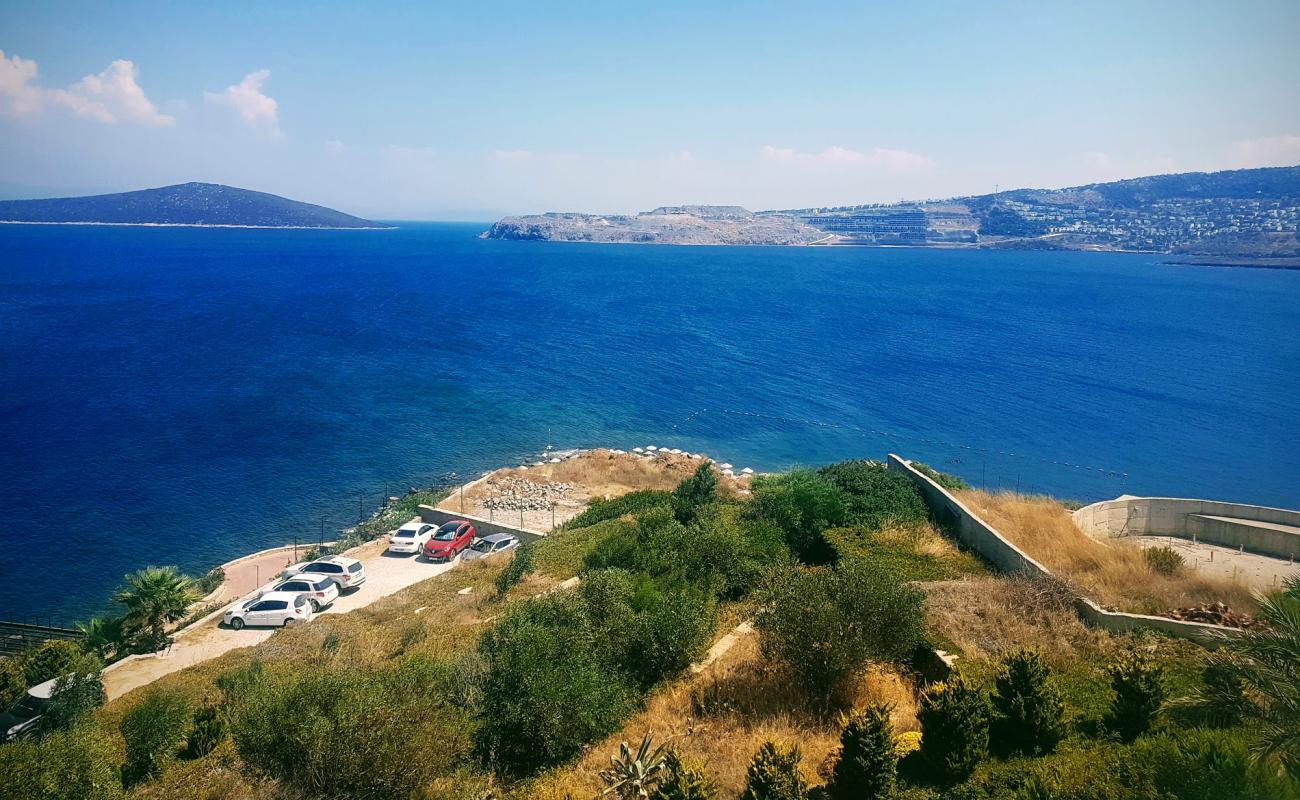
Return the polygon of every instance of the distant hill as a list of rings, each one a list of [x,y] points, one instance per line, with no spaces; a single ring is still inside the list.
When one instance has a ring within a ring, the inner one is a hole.
[[[505,218],[483,234],[484,238],[670,244],[885,245],[1138,251],[1223,257],[1300,258],[1300,166],[1154,176],[1060,189],[1022,189],[969,197],[888,204],[776,210],[751,213],[734,206],[671,206],[635,215],[548,214]]]
[[[382,228],[387,226],[325,207],[296,201],[270,194],[216,184],[194,182],[152,189],[81,197],[0,201],[0,222],[224,226],[284,228]]]

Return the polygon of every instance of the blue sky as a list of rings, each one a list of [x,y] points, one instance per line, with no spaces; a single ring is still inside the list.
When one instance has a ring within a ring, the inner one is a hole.
[[[948,196],[1021,186],[1060,186],[1161,172],[1300,163],[1300,2],[952,3],[499,3],[490,4],[104,3],[0,2],[0,195],[14,197],[121,190],[192,180],[232,183],[385,218],[487,218],[506,213],[552,210],[629,211],[676,203],[736,203],[756,209]]]

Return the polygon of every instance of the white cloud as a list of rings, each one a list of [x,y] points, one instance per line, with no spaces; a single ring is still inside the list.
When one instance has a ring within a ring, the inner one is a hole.
[[[345,145],[339,140],[327,140],[324,145],[326,152],[332,155],[341,155],[346,149]]]
[[[126,60],[115,60],[101,73],[88,75],[65,89],[43,89],[36,83],[37,63],[14,55],[6,58],[0,50],[0,96],[6,99],[7,110],[14,115],[32,115],[51,105],[66,107],[77,115],[108,124],[127,122],[168,127],[176,122],[174,117],[159,112],[137,81],[137,69],[133,62]]]
[[[1242,168],[1276,166],[1291,166],[1300,164],[1300,135],[1289,134],[1283,135],[1236,141],[1229,146],[1229,165],[1234,168]]]
[[[0,49],[0,95],[8,112],[17,115],[25,115],[39,112],[43,103],[43,94],[41,89],[34,85],[37,75],[37,67],[36,62],[22,58],[15,54],[8,57]]]
[[[508,149],[506,150],[496,150],[494,154],[497,161],[519,161],[528,159],[532,157],[532,152],[524,149]]]
[[[829,165],[859,165],[865,167],[898,171],[928,170],[935,166],[935,162],[929,157],[907,151],[875,147],[866,153],[835,145],[830,146],[818,153],[802,153],[790,148],[780,148],[768,145],[761,149],[761,156],[767,160],[816,166]]]
[[[210,103],[232,106],[248,125],[276,135],[280,133],[278,121],[278,102],[262,92],[263,84],[270,78],[270,70],[261,69],[244,76],[240,83],[229,86],[220,93],[204,92],[205,100]]]
[[[88,75],[65,90],[51,90],[50,95],[52,102],[65,106],[78,115],[92,118],[104,123],[133,122],[150,125],[169,126],[175,123],[174,117],[160,113],[137,82],[137,67],[129,60],[115,60],[99,75]]]

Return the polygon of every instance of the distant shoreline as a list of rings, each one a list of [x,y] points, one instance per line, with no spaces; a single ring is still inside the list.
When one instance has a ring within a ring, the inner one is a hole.
[[[50,225],[101,226],[117,227],[204,228],[262,229],[270,230],[396,230],[399,226],[304,226],[185,223],[133,222],[58,221],[0,220],[1,225]]]

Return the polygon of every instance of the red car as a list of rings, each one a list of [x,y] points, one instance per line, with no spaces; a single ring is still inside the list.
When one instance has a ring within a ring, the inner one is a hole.
[[[475,539],[475,527],[470,523],[463,520],[452,520],[441,525],[425,545],[423,551],[424,556],[433,561],[449,561],[455,559]]]

